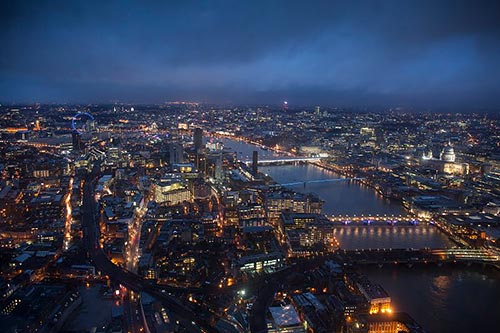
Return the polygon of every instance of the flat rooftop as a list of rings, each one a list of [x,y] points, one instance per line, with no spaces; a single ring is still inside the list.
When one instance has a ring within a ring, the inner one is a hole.
[[[294,307],[290,304],[285,306],[270,307],[269,310],[274,321],[277,327],[281,327],[294,326],[299,325],[302,323]]]

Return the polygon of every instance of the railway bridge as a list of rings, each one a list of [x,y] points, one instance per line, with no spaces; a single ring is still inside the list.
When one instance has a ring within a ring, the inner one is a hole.
[[[500,261],[500,254],[494,250],[483,248],[465,248],[433,249],[428,248],[418,249],[392,249],[371,249],[349,250],[339,250],[336,254],[336,258],[340,261],[346,264],[372,264],[381,266],[387,264],[405,264],[410,267],[415,264],[423,264],[434,263],[440,265],[447,263],[459,263],[472,264],[474,263],[487,264],[499,267]]]

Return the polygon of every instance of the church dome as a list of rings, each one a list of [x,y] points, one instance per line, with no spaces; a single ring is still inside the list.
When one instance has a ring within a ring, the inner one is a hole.
[[[455,162],[455,158],[456,158],[454,150],[450,143],[443,148],[443,149],[440,155],[440,159],[447,162]]]

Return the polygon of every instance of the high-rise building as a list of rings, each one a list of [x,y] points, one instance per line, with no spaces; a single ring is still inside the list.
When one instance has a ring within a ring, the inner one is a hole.
[[[72,136],[72,147],[74,151],[79,151],[82,149],[81,134],[77,131],[73,131]]]
[[[222,153],[218,153],[215,162],[215,179],[219,181],[221,181],[222,180],[224,175],[223,171],[222,160]]]
[[[169,160],[171,165],[176,164],[183,163],[184,161],[183,153],[184,153],[183,149],[182,144],[178,143],[170,143],[169,146]]]
[[[320,116],[321,115],[320,110],[320,106],[316,106],[315,109],[315,115]]]
[[[252,166],[252,171],[255,176],[258,172],[258,151],[253,151]]]
[[[193,137],[194,147],[196,152],[198,152],[200,151],[202,147],[203,135],[203,130],[200,128],[195,128]]]

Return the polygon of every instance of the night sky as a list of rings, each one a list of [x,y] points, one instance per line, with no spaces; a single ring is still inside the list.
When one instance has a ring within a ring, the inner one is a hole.
[[[440,107],[477,107],[500,108],[500,2],[472,1],[307,1],[162,1],[157,4],[151,1],[72,1],[0,1],[0,102],[107,102],[114,101],[151,103],[180,100],[221,103],[279,103],[287,99],[291,105],[308,104],[352,106],[389,105]]]

